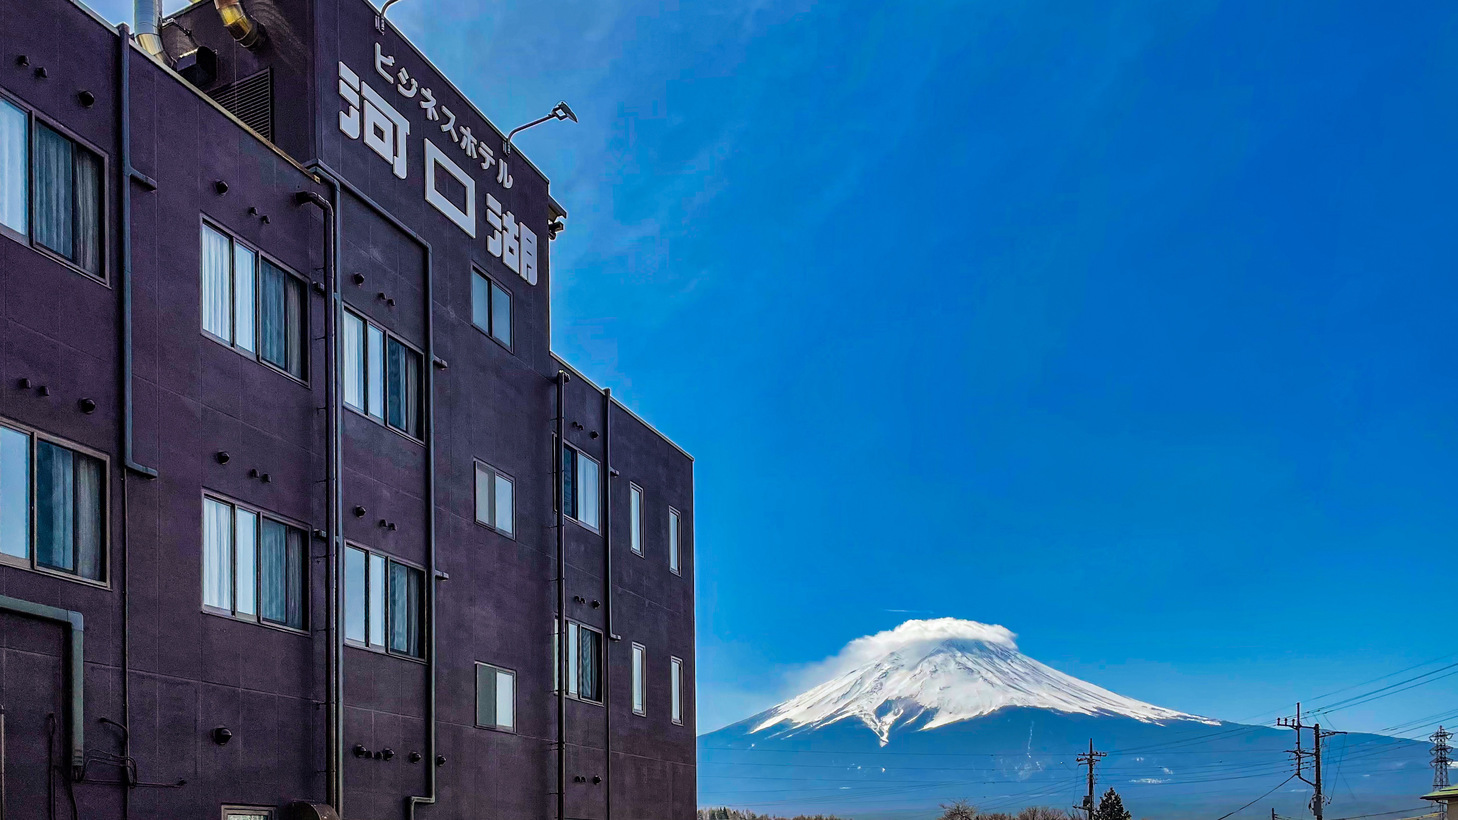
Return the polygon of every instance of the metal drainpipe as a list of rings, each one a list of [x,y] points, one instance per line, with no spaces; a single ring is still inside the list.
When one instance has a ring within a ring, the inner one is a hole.
[[[612,491],[615,474],[611,459],[611,418],[613,401],[610,388],[603,388],[604,408],[604,459],[606,478],[606,498],[603,508],[603,536],[605,561],[604,582],[605,630],[610,644],[622,640],[613,630],[613,592],[611,515],[613,495]],[[612,820],[612,738],[611,663],[603,675],[604,691],[605,756],[604,773],[605,797],[605,820]]]
[[[330,642],[327,668],[328,706],[327,801],[342,816],[342,744],[340,730],[342,707],[339,685],[342,681],[339,616],[341,605],[339,543],[342,498],[338,472],[341,457],[338,378],[336,373],[339,357],[337,328],[339,324],[338,249],[338,211],[334,202],[308,190],[295,194],[298,204],[313,204],[324,213],[326,224],[325,259],[326,299],[326,404],[328,412],[327,477],[328,511],[326,515],[327,562],[329,567],[327,579],[327,632]],[[331,178],[320,177],[330,187],[332,199],[338,200],[338,187]]]
[[[412,796],[407,799],[407,817],[413,820],[417,805],[434,805],[438,799],[437,699],[437,631],[438,587],[442,578],[438,576],[436,534],[436,434],[434,422],[434,373],[439,364],[434,352],[433,256],[431,246],[420,241],[425,257],[425,315],[427,388],[426,394],[427,492],[428,505],[427,538],[429,573],[427,580],[427,663],[429,682],[427,705],[429,792],[426,796]]]
[[[136,170],[132,163],[130,124],[130,51],[132,44],[130,29],[125,23],[117,26],[118,42],[117,108],[119,151],[118,186],[120,231],[121,317],[122,446],[123,452],[121,542],[119,552],[122,567],[121,590],[121,665],[123,757],[131,758],[130,697],[129,582],[130,578],[129,541],[129,476],[135,474],[151,480],[159,475],[156,470],[136,462],[134,444],[133,329],[131,185],[134,181],[150,191],[157,190],[156,182]],[[130,818],[130,786],[123,789],[123,818]]]
[[[566,727],[567,705],[566,701],[568,665],[567,661],[568,643],[567,634],[565,574],[566,570],[565,547],[565,506],[564,477],[562,472],[565,449],[565,387],[570,378],[565,371],[559,370],[556,393],[556,451],[553,455],[555,466],[557,505],[556,525],[557,533],[557,600],[558,726],[558,757],[557,820],[566,820],[565,804],[566,776]]]
[[[84,619],[82,613],[31,602],[0,594],[0,611],[59,624],[67,627],[68,637],[67,680],[68,696],[68,732],[71,745],[71,777],[73,781],[80,780],[84,765]]]

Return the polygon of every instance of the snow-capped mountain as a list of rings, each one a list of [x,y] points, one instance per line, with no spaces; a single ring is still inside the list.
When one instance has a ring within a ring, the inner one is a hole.
[[[1224,814],[1270,788],[1279,788],[1235,818],[1265,816],[1272,808],[1291,816],[1305,815],[1310,788],[1292,776],[1290,730],[1220,721],[1146,703],[1072,677],[1020,653],[1013,633],[1003,627],[953,619],[909,621],[894,629],[852,641],[840,654],[807,672],[808,688],[772,708],[699,738],[700,804],[731,805],[784,816],[827,813],[857,819],[936,817],[938,804],[965,798],[987,811],[1015,810],[1027,805],[1074,806],[1086,788],[1086,773],[1075,759],[1091,742],[1108,755],[1097,767],[1098,789],[1116,788],[1136,817],[1171,818]],[[1410,740],[1352,733],[1327,740],[1329,791],[1341,816],[1411,807],[1430,781],[1426,747]]]
[[[1058,671],[1020,653],[1012,635],[1006,628],[947,618],[934,621],[910,621],[880,639],[887,651],[767,711],[755,725],[751,733],[773,730],[779,736],[807,728],[817,728],[842,720],[859,720],[876,733],[883,745],[889,743],[893,728],[914,724],[924,731],[986,715],[1007,707],[1023,707],[1088,715],[1118,715],[1144,722],[1198,721],[1216,726],[1216,721],[1127,698]]]

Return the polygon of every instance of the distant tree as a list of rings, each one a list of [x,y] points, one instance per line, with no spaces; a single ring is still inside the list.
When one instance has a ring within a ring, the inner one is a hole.
[[[978,820],[979,814],[975,806],[969,800],[961,799],[940,806],[942,813],[937,820]]]
[[[1132,820],[1132,815],[1124,806],[1121,798],[1114,789],[1110,788],[1101,798],[1093,816],[1092,820]]]
[[[1045,806],[1035,806],[1022,809],[1015,820],[1070,820],[1070,814],[1063,810]]]
[[[1005,813],[979,813],[977,816],[977,820],[1016,820],[1012,815]]]

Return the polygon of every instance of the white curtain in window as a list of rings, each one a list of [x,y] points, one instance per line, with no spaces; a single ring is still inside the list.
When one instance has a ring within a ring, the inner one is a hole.
[[[514,674],[503,670],[496,670],[495,703],[495,720],[498,727],[506,729],[514,729]]]
[[[73,143],[58,132],[38,124],[35,130],[34,181],[34,219],[33,234],[36,242],[68,259],[74,256],[74,175]]]
[[[671,571],[676,572],[680,571],[680,517],[678,512],[670,510],[669,519],[669,563]]]
[[[0,553],[19,558],[30,558],[30,436],[15,430],[0,426]]]
[[[382,330],[369,325],[367,332],[367,383],[368,414],[377,418],[384,418],[385,410],[385,384],[384,373],[385,351],[385,337]]]
[[[227,341],[232,342],[231,243],[228,237],[207,226],[202,227],[201,289],[202,293],[202,321],[204,330]]]
[[[104,463],[99,459],[78,453],[73,453],[75,501],[75,532],[76,572],[79,576],[98,581],[103,577],[103,553],[105,525],[104,516],[105,501],[104,494]]]
[[[255,298],[256,266],[257,258],[253,251],[241,245],[235,245],[233,252],[233,299],[235,326],[235,344],[240,348],[249,352],[256,352],[255,332]]]
[[[76,570],[74,541],[75,495],[72,451],[43,441],[37,444],[35,519],[37,562],[46,567],[71,572]]]
[[[27,114],[15,106],[0,99],[0,223],[13,230],[23,234],[28,234],[29,168],[29,148]]]
[[[593,527],[599,526],[599,468],[597,463],[588,457],[579,455],[577,492],[578,496],[579,513],[578,521]]]
[[[345,311],[343,323],[342,353],[343,361],[341,366],[344,398],[345,403],[357,409],[365,410],[365,324],[361,318]]]
[[[75,161],[74,176],[75,228],[73,261],[84,270],[95,275],[101,275],[103,254],[102,243],[102,186],[100,158],[88,151],[77,147],[74,151]]]
[[[236,512],[235,529],[235,576],[238,580],[236,587],[236,613],[244,615],[257,615],[256,597],[258,524],[258,515],[239,508]]]
[[[203,539],[203,596],[205,605],[231,611],[233,602],[231,539],[233,534],[232,507],[209,498],[204,500]]]
[[[366,552],[351,547],[346,549],[344,586],[345,598],[345,635],[348,640],[362,642],[366,642]]]
[[[643,647],[634,645],[632,649],[631,686],[633,711],[641,713],[645,711],[644,677],[645,651]]]
[[[630,487],[630,547],[633,552],[639,555],[643,554],[642,536],[643,532],[643,518],[642,491],[636,487]]]
[[[682,694],[682,662],[674,658],[671,662],[671,717],[674,722],[682,722],[682,704],[681,700]]]
[[[369,631],[369,645],[385,646],[385,616],[386,562],[383,557],[376,555],[369,555],[368,607]]]

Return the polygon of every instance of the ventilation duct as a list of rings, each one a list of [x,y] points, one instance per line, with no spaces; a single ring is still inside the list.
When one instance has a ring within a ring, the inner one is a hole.
[[[263,43],[263,27],[251,19],[243,8],[241,0],[214,0],[215,7],[230,35],[242,46],[251,49]]]
[[[160,31],[162,17],[161,0],[135,0],[134,8],[135,26],[135,40],[140,47],[151,56],[166,59]]]

